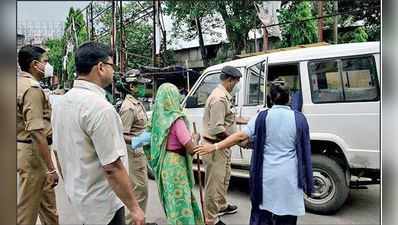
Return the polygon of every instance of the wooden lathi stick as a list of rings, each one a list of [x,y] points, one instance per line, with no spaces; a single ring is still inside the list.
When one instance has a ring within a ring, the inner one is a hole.
[[[198,177],[199,183],[200,199],[202,211],[204,223],[207,224],[206,221],[205,210],[204,197],[202,185],[202,181],[200,165],[201,163],[200,158],[198,153],[197,156],[197,165]],[[193,124],[193,128],[195,137],[197,133],[196,125],[194,121]],[[199,140],[194,140],[198,143],[194,143],[197,145],[199,144],[198,141]]]

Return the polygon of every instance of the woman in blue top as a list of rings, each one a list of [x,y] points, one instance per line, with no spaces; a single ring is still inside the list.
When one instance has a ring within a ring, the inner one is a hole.
[[[308,123],[302,113],[293,110],[287,105],[289,101],[289,93],[288,89],[284,83],[279,82],[276,84],[271,84],[270,97],[273,104],[272,108],[261,112],[251,119],[248,124],[243,130],[232,135],[220,142],[213,144],[199,146],[195,148],[194,152],[204,155],[216,150],[220,150],[225,149],[248,139],[253,143],[254,149],[252,155],[250,173],[250,189],[252,206],[250,222],[251,225],[286,225],[297,224],[297,216],[301,216],[305,214],[304,202],[304,192],[310,195],[313,189],[311,154]]]

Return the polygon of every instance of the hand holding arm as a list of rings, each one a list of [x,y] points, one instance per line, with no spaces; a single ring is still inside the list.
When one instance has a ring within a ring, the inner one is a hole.
[[[193,150],[194,154],[205,155],[210,153],[216,150],[222,150],[230,147],[248,139],[250,137],[245,133],[240,131],[233,134],[228,137],[222,141],[214,144],[210,144],[200,145],[196,146]]]

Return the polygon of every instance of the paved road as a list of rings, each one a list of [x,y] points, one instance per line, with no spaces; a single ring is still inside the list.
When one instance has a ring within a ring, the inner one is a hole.
[[[345,225],[354,224],[373,225],[380,224],[380,185],[373,185],[368,187],[370,189],[356,190],[352,190],[349,199],[343,208],[334,215],[328,216],[324,216],[307,213],[305,216],[299,218],[298,224],[330,225],[334,224]],[[233,215],[224,216],[222,219],[225,223],[230,225],[247,224],[248,222],[250,210],[250,204],[248,190],[248,183],[246,179],[233,178],[231,181],[229,195],[230,202],[231,202],[239,206],[239,212]],[[149,185],[149,199],[147,211],[147,222],[156,222],[159,224],[165,224],[166,220],[160,204],[155,181],[150,180]],[[56,189],[60,221],[61,224],[80,224],[76,217],[74,209],[71,207],[66,198],[62,183],[60,183]],[[199,198],[199,194],[197,186],[194,191],[198,200]]]

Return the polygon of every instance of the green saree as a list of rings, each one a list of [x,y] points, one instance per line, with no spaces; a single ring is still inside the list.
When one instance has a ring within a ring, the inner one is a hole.
[[[173,152],[166,151],[167,138],[171,127],[177,119],[183,119],[189,128],[187,119],[180,104],[182,97],[179,93],[177,87],[169,83],[165,83],[159,87],[156,97],[151,122],[151,142],[149,154],[150,158],[149,163],[155,174],[159,195],[169,224],[176,225],[184,224],[185,225],[204,224],[203,219],[199,205],[195,199],[192,191],[194,184],[194,180],[192,168],[192,158],[190,154],[183,156]]]

